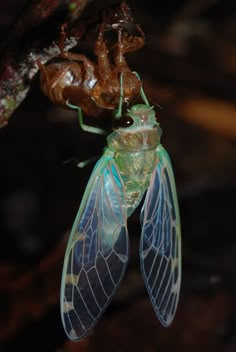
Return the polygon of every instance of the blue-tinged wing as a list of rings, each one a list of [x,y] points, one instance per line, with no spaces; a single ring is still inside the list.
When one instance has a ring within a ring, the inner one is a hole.
[[[107,306],[116,290],[124,274],[127,265],[128,257],[128,242],[126,204],[124,188],[123,183],[113,159],[105,154],[96,165],[88,183],[82,202],[73,226],[70,237],[65,256],[61,287],[61,313],[63,325],[66,333],[71,340],[78,340],[87,335],[94,326]]]
[[[168,154],[160,144],[157,149],[158,161],[149,186],[141,214],[142,232],[140,244],[140,255],[142,275],[153,306],[159,320],[164,326],[168,326],[173,320],[176,310],[178,302],[181,279],[181,243],[180,222],[178,204],[174,177],[170,160]]]

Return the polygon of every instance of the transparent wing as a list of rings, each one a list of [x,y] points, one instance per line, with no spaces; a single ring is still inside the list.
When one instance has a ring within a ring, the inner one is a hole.
[[[164,326],[168,326],[173,320],[177,307],[179,295],[181,279],[181,243],[180,222],[178,205],[174,177],[170,160],[168,154],[161,145],[157,147],[158,161],[156,168],[152,176],[151,182],[147,192],[141,214],[142,232],[140,244],[140,255],[142,275],[153,306],[159,320]]]
[[[95,167],[88,184],[78,213],[73,226],[66,252],[63,270],[61,288],[61,315],[65,331],[71,340],[78,340],[85,336],[96,323],[107,306],[116,290],[124,274],[127,265],[128,257],[128,242],[126,204],[125,199],[124,187],[117,168],[112,160],[104,156]]]

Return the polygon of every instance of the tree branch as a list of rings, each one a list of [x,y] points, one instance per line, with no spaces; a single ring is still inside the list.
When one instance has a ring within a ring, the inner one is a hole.
[[[73,2],[62,0],[38,0],[29,3],[15,22],[5,40],[1,48],[2,55],[0,65],[1,69],[0,76],[0,127],[5,126],[15,110],[25,98],[30,88],[31,81],[38,71],[38,67],[35,60],[39,59],[43,63],[55,57],[59,54],[59,49],[56,43],[59,38],[61,25],[66,23],[68,27],[67,35],[67,39],[65,43],[65,50],[68,50],[77,45],[79,40],[85,31],[86,24],[78,21],[84,9],[92,0],[74,0]]]

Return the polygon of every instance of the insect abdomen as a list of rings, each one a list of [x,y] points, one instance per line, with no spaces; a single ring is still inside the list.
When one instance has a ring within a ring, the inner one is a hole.
[[[128,216],[130,216],[139,204],[142,199],[144,193],[147,189],[150,183],[151,176],[156,164],[157,155],[155,149],[137,152],[116,152],[115,157],[116,163],[119,169],[125,188],[126,192],[126,196]]]

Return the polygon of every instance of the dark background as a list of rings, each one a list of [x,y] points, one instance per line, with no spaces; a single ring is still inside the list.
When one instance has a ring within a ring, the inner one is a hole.
[[[146,44],[144,48],[127,56],[130,67],[138,72],[142,78],[147,95],[156,107],[157,115],[163,131],[162,142],[170,154],[175,172],[182,224],[183,258],[183,276],[180,301],[175,320],[170,328],[163,328],[156,319],[143,284],[139,268],[138,248],[140,235],[139,208],[128,221],[131,244],[130,263],[126,277],[109,308],[90,336],[78,343],[69,343],[61,326],[59,310],[59,286],[64,253],[69,231],[77,211],[93,165],[78,169],[72,159],[84,160],[102,153],[106,141],[104,137],[82,132],[79,127],[75,113],[55,106],[45,98],[40,90],[38,77],[34,80],[30,93],[15,113],[7,127],[0,130],[0,167],[1,173],[0,218],[1,243],[0,250],[0,351],[115,351],[155,351],[166,352],[171,351],[236,352],[235,281],[236,250],[235,209],[236,189],[235,185],[236,87],[236,9],[234,1],[144,1],[129,1],[137,21],[142,27],[146,35]],[[12,0],[0,5],[0,28],[2,38],[23,4]],[[86,121],[91,124],[106,123],[105,119],[96,121],[88,117]]]

